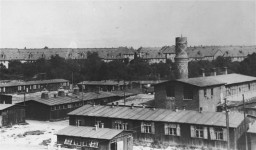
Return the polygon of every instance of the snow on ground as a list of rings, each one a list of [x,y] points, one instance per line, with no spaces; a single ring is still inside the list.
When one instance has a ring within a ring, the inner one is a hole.
[[[68,120],[58,121],[55,122],[43,121],[27,120],[28,125],[15,125],[9,128],[0,128],[0,145],[1,145],[0,149],[3,150],[47,150],[48,148],[49,147],[45,144],[41,144],[45,139],[47,142],[43,142],[48,144],[48,140],[49,141],[51,141],[49,148],[49,150],[57,150],[56,141],[57,143],[57,138],[55,134],[58,130],[62,129],[69,125]],[[169,147],[165,149],[152,148],[148,147],[139,146],[135,146],[134,145],[133,150],[191,150],[187,148],[185,148]],[[66,148],[65,148],[61,148],[61,150],[71,150]],[[30,135],[34,133],[39,135]],[[195,150],[200,150],[198,149],[192,149]]]
[[[51,144],[49,145],[54,145],[57,140],[56,135],[54,135],[58,130],[62,129],[67,126],[68,126],[68,120],[54,122],[42,121],[27,120],[28,125],[15,125],[10,128],[2,128],[0,131],[0,141],[1,149],[4,147],[9,150],[17,150],[15,149],[23,150],[23,148],[27,150],[38,149],[47,149],[47,145],[42,145],[43,140],[47,140],[51,139]],[[24,133],[34,131],[39,131],[37,130],[41,131],[38,133],[41,135],[25,135],[24,137]]]

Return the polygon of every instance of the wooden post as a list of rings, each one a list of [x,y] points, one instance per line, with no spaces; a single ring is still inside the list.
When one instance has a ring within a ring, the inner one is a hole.
[[[243,104],[244,118],[244,122],[245,136],[245,150],[248,150],[247,141],[247,132],[246,119],[245,107],[245,103],[244,94],[242,94],[243,98]]]
[[[124,89],[123,87],[124,93],[124,107],[126,103],[125,92],[125,79],[124,82]]]
[[[229,133],[229,117],[227,104],[227,100],[225,97],[225,108],[226,116],[226,120],[227,134],[227,150],[230,150],[230,146]]]

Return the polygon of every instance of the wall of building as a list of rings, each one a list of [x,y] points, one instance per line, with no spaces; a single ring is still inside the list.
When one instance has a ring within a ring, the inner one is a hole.
[[[50,118],[50,106],[34,101],[27,101],[25,102],[26,108],[25,106],[26,110],[26,117],[27,119],[40,120],[49,120]],[[19,103],[20,105],[25,104],[23,103]]]
[[[158,108],[170,109],[174,109],[174,105],[175,103],[174,99],[168,98],[167,96],[166,89],[166,85],[168,84],[158,84],[160,85],[156,85],[154,86],[155,96],[154,94],[155,102],[155,106]]]
[[[199,91],[199,107],[202,107],[203,111],[217,112],[215,111],[217,111],[217,107],[216,106],[221,102],[221,98],[222,88],[221,86],[217,86],[213,87],[208,87],[200,88]],[[206,94],[205,92],[206,90]]]
[[[25,108],[23,106],[19,106],[15,105],[13,106],[12,106],[6,109],[1,111],[0,114],[2,119],[0,124],[3,126],[13,125],[16,124],[21,123],[25,123]]]
[[[18,93],[22,93],[26,92],[31,93],[42,91],[45,88],[50,91],[57,91],[60,86],[63,86],[64,89],[69,89],[69,83],[67,82],[63,82],[65,83],[60,83],[38,84],[24,85],[16,86],[0,87],[0,93],[7,94]]]
[[[184,105],[187,110],[199,110],[199,97],[198,88],[194,86],[188,85],[184,85],[186,84],[176,82],[175,87],[175,105],[179,108],[177,109],[182,109]],[[187,100],[188,99],[184,99],[184,86],[186,86],[190,88],[192,91],[193,89],[193,99]]]
[[[128,130],[134,130],[133,135],[135,142],[142,143],[153,143],[151,142],[162,144],[172,145],[176,145],[197,146],[210,147],[218,149],[226,149],[227,147],[227,143],[226,141],[216,140],[211,140],[210,137],[210,131],[209,126],[204,126],[208,128],[207,129],[208,138],[207,139],[199,138],[192,138],[190,134],[190,124],[180,124],[180,129],[181,133],[180,136],[166,135],[165,134],[164,122],[154,122],[155,129],[155,133],[154,134],[146,133],[142,133],[141,130],[141,122],[143,121],[135,120],[116,119],[112,118],[97,117],[79,116],[70,116],[70,125],[76,125],[76,120],[78,119],[82,121],[82,126],[94,126],[96,122],[96,121],[100,121],[105,124],[104,125],[105,128],[114,128],[113,123],[114,121],[118,120],[128,124],[128,127],[127,125]],[[230,128],[230,144],[231,148],[235,149],[237,142],[237,138],[239,137],[238,132],[242,132],[243,130],[244,129],[235,130],[234,128]]]

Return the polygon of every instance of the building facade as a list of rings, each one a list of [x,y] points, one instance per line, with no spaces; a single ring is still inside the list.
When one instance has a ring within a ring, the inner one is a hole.
[[[135,142],[150,143],[157,143],[165,145],[176,145],[185,146],[206,147],[214,149],[227,149],[227,140],[226,134],[227,130],[225,122],[225,113],[219,112],[202,112],[185,110],[179,111],[174,111],[166,109],[142,108],[135,107],[105,106],[100,106],[86,105],[69,113],[69,117],[70,125],[74,126],[79,124],[81,126],[91,126],[99,125],[100,127],[125,130],[132,130],[134,131],[133,135]],[[243,125],[244,121],[242,114],[234,112],[230,114],[230,126],[229,130],[230,136],[229,142],[232,149],[241,149],[239,146],[240,140],[247,128]]]

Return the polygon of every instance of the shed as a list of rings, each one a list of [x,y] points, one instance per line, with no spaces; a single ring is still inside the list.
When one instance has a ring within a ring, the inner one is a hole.
[[[56,133],[57,137],[57,143],[60,144],[64,145],[65,147],[78,148],[82,149],[83,150],[90,150],[94,149],[103,150],[132,150],[133,148],[133,139],[131,131],[127,131],[114,129],[104,128],[93,127],[81,126],[69,126],[61,130]]]
[[[20,105],[8,104],[0,104],[0,127],[5,126],[7,126],[21,123],[25,123],[25,110],[24,106]]]

